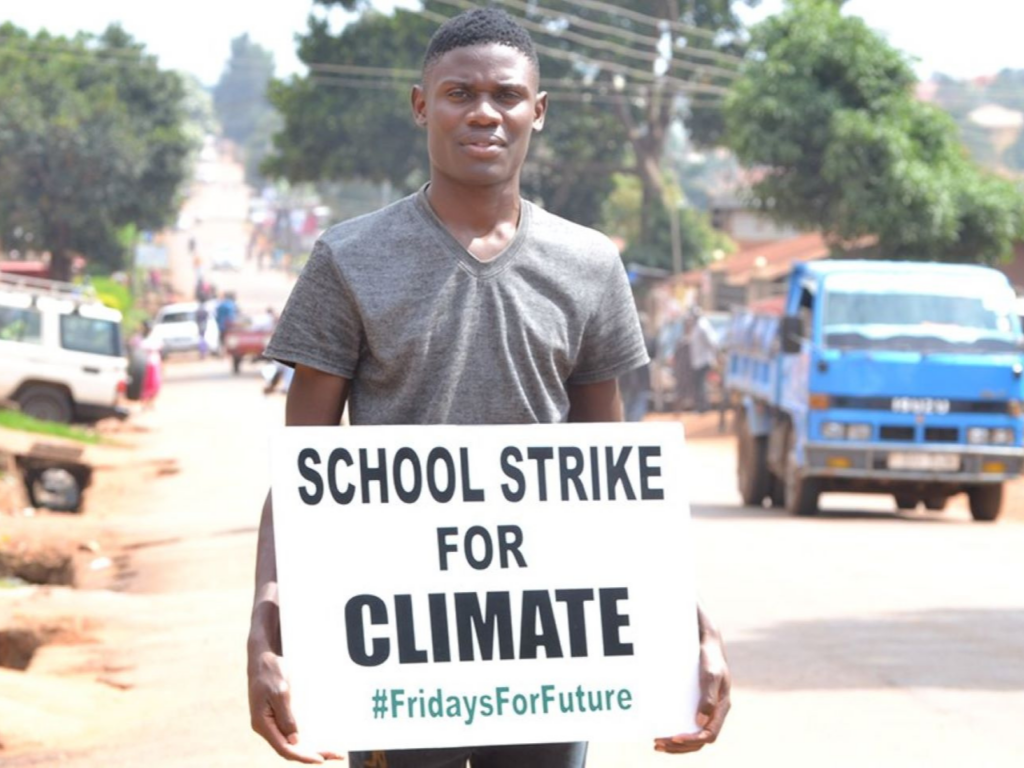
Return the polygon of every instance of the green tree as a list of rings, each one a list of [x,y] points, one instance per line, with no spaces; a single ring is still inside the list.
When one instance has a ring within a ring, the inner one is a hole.
[[[545,70],[557,69],[557,78],[569,92],[591,93],[614,122],[602,132],[625,150],[625,165],[641,182],[643,195],[639,241],[652,246],[665,238],[668,218],[665,208],[671,191],[664,183],[664,157],[672,126],[684,120],[691,139],[704,146],[717,144],[723,132],[720,97],[734,78],[746,43],[741,22],[734,11],[738,0],[632,0],[628,3],[597,0],[548,0],[534,4],[519,0],[504,0],[498,4],[526,16],[524,22],[538,44]],[[469,3],[451,0],[446,4],[464,8]],[[744,5],[756,5],[759,0],[744,0]]]
[[[694,92],[719,93],[732,75],[741,45],[739,22],[731,10],[735,0],[698,0],[694,2],[569,3],[557,0],[539,4],[508,0],[500,4],[523,21],[538,43],[544,87],[551,95],[550,120],[534,142],[523,176],[523,192],[552,211],[585,224],[598,225],[603,201],[614,188],[613,175],[619,171],[635,175],[643,184],[642,222],[653,219],[656,227],[667,227],[661,165],[668,128],[682,116],[687,116],[699,138],[712,143],[720,128],[720,103],[685,98]],[[347,9],[364,8],[364,13],[335,36],[325,23],[311,18],[309,32],[300,40],[299,57],[310,67],[310,76],[273,84],[270,99],[284,117],[285,126],[275,139],[275,153],[264,165],[266,172],[298,181],[352,177],[389,181],[405,192],[423,182],[426,159],[424,139],[409,118],[408,91],[418,76],[422,53],[438,23],[472,5],[464,0],[425,0],[422,12],[397,11],[390,18],[365,9],[366,3],[342,3]],[[641,238],[656,242],[668,238],[667,232],[641,227]],[[317,0],[322,6],[337,5],[337,0]],[[655,73],[660,66],[671,75],[663,78]]]
[[[0,26],[0,191],[0,239],[9,247],[51,251],[51,270],[57,279],[69,276],[71,252],[79,252],[111,269],[122,267],[125,249],[118,232],[131,224],[143,229],[160,227],[175,214],[177,193],[184,176],[189,144],[183,130],[182,85],[179,75],[159,70],[154,59],[116,25],[98,37],[82,34],[70,39],[42,32],[34,37],[8,23]]]
[[[941,110],[913,99],[914,74],[905,58],[857,18],[842,16],[835,0],[791,0],[783,13],[766,20],[753,30],[754,55],[730,95],[725,109],[731,145],[743,163],[765,168],[764,179],[754,187],[754,195],[764,209],[779,220],[821,230],[841,241],[875,236],[879,255],[896,258],[994,262],[1010,253],[1013,238],[1022,235],[1024,200],[1010,183],[986,174],[969,162],[952,119]]]
[[[274,74],[274,61],[272,53],[251,40],[246,33],[231,41],[231,53],[221,77],[213,90],[214,106],[225,136],[242,149],[245,156],[247,177],[255,182],[259,180],[259,166],[271,147],[272,136],[280,127],[280,118],[268,99],[267,91]]]
[[[271,83],[269,98],[283,118],[283,125],[274,138],[274,151],[263,164],[263,171],[294,183],[354,179],[378,182],[389,180],[401,191],[411,191],[425,179],[426,151],[424,137],[412,121],[408,93],[418,74],[422,53],[436,25],[418,14],[400,9],[390,16],[368,11],[334,35],[327,21],[310,17],[308,30],[299,40],[298,57],[309,69],[309,75]]]
[[[675,215],[684,272],[712,262],[715,251],[733,252],[736,246],[725,234],[714,229],[706,213],[682,204],[682,193],[669,179],[665,181],[671,205],[659,209],[658,226],[654,229],[659,237],[653,241],[643,241],[640,236],[642,204],[642,184],[634,174],[615,174],[614,188],[603,204],[601,226],[604,231],[624,238],[628,244],[623,254],[624,260],[671,271],[673,267],[672,227],[667,217]]]

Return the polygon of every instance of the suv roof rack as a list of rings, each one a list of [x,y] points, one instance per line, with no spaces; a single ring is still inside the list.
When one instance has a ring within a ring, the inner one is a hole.
[[[50,297],[77,300],[94,300],[98,297],[93,286],[89,284],[78,284],[16,274],[0,272],[0,287],[25,291],[37,295],[44,295]]]

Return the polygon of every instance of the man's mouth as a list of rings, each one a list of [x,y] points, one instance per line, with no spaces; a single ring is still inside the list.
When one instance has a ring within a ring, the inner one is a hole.
[[[465,146],[484,148],[493,147],[501,147],[506,144],[500,137],[494,136],[483,136],[479,137],[469,137],[460,142]]]

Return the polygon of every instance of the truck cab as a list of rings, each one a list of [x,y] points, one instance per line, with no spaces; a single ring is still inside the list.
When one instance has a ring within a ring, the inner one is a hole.
[[[994,520],[1000,511],[1003,483],[1019,475],[1024,465],[1021,410],[1024,393],[1021,326],[1012,289],[1002,273],[982,266],[880,261],[823,261],[795,266],[781,314],[772,319],[747,312],[746,324],[761,326],[761,340],[740,346],[730,358],[728,383],[745,404],[740,418],[741,492],[749,503],[768,496],[797,514],[815,514],[820,493],[838,491],[892,494],[899,508],[942,509],[951,494],[966,492],[975,520]],[[751,375],[755,359],[762,369],[759,378]]]

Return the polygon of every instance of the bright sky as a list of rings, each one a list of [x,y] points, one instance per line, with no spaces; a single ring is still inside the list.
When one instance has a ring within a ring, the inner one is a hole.
[[[230,53],[230,40],[248,31],[251,39],[274,53],[278,76],[295,73],[301,68],[294,54],[294,36],[306,29],[306,19],[313,6],[312,0],[280,0],[262,3],[251,0],[173,0],[164,4],[139,0],[0,0],[0,21],[7,20],[34,33],[43,27],[56,34],[70,35],[80,30],[98,33],[115,20],[159,58],[161,66],[194,72],[208,86],[216,82]],[[885,34],[890,43],[920,60],[916,69],[923,78],[936,71],[963,78],[992,73],[1004,68],[1024,68],[1024,2],[1020,0],[971,0],[967,3],[935,0],[848,0],[847,13],[860,15],[874,28]],[[374,0],[374,5],[385,12],[397,5],[416,7],[417,0]],[[782,0],[765,0],[755,19],[782,7]],[[340,25],[343,15],[338,13],[335,23]]]

